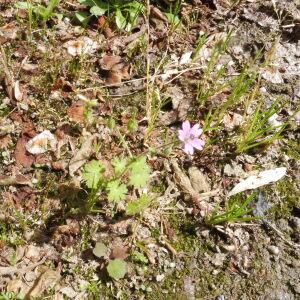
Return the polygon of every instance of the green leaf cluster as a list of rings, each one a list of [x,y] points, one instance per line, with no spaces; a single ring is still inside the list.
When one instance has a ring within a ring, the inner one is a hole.
[[[152,200],[147,194],[143,194],[139,199],[130,201],[127,206],[126,209],[127,216],[128,215],[134,215],[138,214],[142,212],[147,208],[148,208],[152,201]]]
[[[90,7],[89,11],[90,15],[98,17],[103,15],[107,13],[113,13],[115,22],[117,26],[120,30],[124,29],[127,31],[131,31],[133,27],[137,25],[138,17],[145,11],[145,6],[138,1],[131,1],[115,0],[111,1],[89,0],[78,0],[79,3]],[[90,17],[88,14],[81,12],[77,12],[76,16],[79,21],[85,25],[88,23]]]
[[[37,4],[35,5],[28,2],[16,2],[15,7],[19,9],[24,9],[30,11],[31,11],[37,16],[43,20],[43,22],[47,22],[51,17],[55,16],[59,18],[60,19],[62,18],[62,14],[54,13],[55,8],[59,5],[60,1],[61,0],[50,0],[48,4],[48,6],[39,5]]]
[[[83,169],[83,173],[82,177],[85,182],[86,186],[90,191],[88,199],[89,204],[87,209],[91,209],[96,201],[100,191],[106,193],[108,201],[117,203],[127,198],[130,190],[142,188],[146,186],[150,177],[151,171],[144,155],[140,157],[134,157],[130,158],[118,157],[114,158],[111,163],[114,173],[110,176],[105,176],[105,168],[101,162],[93,160],[86,164]],[[129,215],[135,215],[145,210],[150,205],[151,201],[148,195],[144,194],[138,199],[130,201],[127,206],[126,213]]]

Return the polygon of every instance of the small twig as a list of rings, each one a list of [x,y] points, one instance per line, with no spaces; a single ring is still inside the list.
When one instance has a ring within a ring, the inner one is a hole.
[[[297,244],[291,241],[287,240],[284,236],[284,235],[280,230],[275,227],[275,225],[268,221],[264,220],[263,219],[262,223],[267,226],[267,227],[271,229],[285,242],[292,247],[297,248],[299,248],[300,246],[300,244]]]
[[[142,77],[125,81],[115,84],[110,84],[99,86],[95,86],[82,89],[78,89],[77,92],[81,92],[93,90],[97,88],[99,89],[111,87],[118,87],[125,84],[143,80],[147,80],[147,76],[143,76],[145,77]],[[203,68],[203,66],[197,66],[188,68],[185,69],[180,71],[175,69],[170,75],[180,74],[181,75],[185,73],[186,72],[191,71],[198,70]],[[167,74],[164,73],[160,74],[155,74],[150,76],[150,81],[156,78],[162,77],[166,75]],[[172,81],[170,80],[170,81],[166,83],[164,84],[168,84]],[[176,79],[178,77],[177,75]]]
[[[7,275],[12,275],[16,273],[21,274],[25,273],[33,269],[42,264],[46,261],[47,258],[45,257],[43,257],[39,262],[35,263],[23,268],[19,269],[19,268],[15,266],[16,267],[0,267],[0,276]]]

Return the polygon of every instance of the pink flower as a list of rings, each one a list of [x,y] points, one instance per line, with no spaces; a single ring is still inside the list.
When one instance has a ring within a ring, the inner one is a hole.
[[[205,142],[198,137],[202,134],[202,130],[199,125],[200,124],[195,124],[192,128],[189,121],[186,121],[182,123],[182,129],[178,131],[178,137],[184,144],[184,149],[182,150],[188,154],[193,155],[194,153],[194,148],[200,150],[202,150],[205,144]]]

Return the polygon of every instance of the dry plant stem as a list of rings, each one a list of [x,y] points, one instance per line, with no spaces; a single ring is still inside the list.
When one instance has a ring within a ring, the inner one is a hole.
[[[110,84],[98,86],[88,87],[89,88],[79,89],[75,91],[77,92],[81,92],[88,91],[96,89],[99,89],[113,87],[118,87],[125,84],[143,80],[147,80],[147,76],[139,78],[138,78],[125,81],[115,84]],[[203,69],[203,66],[199,66],[198,64],[198,66],[186,68],[186,69],[180,71],[175,69],[174,70],[171,75],[179,74],[181,75],[187,72],[197,70]],[[155,78],[163,77],[167,74],[163,73],[162,74],[158,74],[150,75],[149,78],[149,82],[153,82]],[[164,83],[165,84],[169,83],[173,80],[168,81],[170,82]],[[236,74],[232,74],[232,76],[234,75]],[[178,77],[177,75],[176,79]],[[145,86],[146,87],[147,83]]]
[[[8,275],[12,275],[16,273],[21,274],[25,273],[44,263],[45,262],[47,258],[45,257],[38,262],[30,265],[26,267],[20,269],[16,267],[0,267],[0,274],[1,276]]]
[[[146,19],[147,33],[147,39],[146,62],[146,116],[149,121],[151,117],[151,94],[152,94],[150,90],[150,58],[149,53],[150,45],[150,26],[149,22],[150,18],[150,0],[147,0],[147,15]]]
[[[275,225],[270,222],[263,220],[262,222],[269,228],[273,230],[280,238],[290,246],[294,248],[300,248],[300,244],[297,244],[293,242],[288,240],[285,238],[283,233],[275,227]]]

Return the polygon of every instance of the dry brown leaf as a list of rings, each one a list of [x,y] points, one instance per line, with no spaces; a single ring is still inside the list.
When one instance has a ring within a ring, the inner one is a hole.
[[[38,281],[37,283],[26,296],[30,298],[32,297],[36,297],[41,296],[44,292],[50,288],[52,288],[59,282],[61,275],[60,277],[60,272],[53,270],[51,270],[49,269],[40,276]]]
[[[20,89],[20,85],[18,79],[16,82],[15,80],[14,87],[14,96],[15,100],[20,101],[23,99],[23,95]]]
[[[111,70],[115,65],[120,63],[122,59],[121,58],[120,56],[112,55],[104,55],[100,60],[100,65],[103,70]]]
[[[77,220],[67,219],[66,223],[68,224],[58,226],[55,230],[53,234],[53,239],[56,247],[60,249],[64,247],[68,247],[74,244],[75,241],[80,232],[80,226],[78,221]]]
[[[80,100],[81,101],[73,102],[72,105],[68,108],[67,113],[68,115],[71,120],[79,123],[83,123],[85,119],[84,115],[85,111],[85,104],[84,102]]]
[[[95,138],[95,136],[88,136],[84,142],[83,143],[81,147],[75,154],[71,159],[69,163],[69,172],[70,176],[74,176],[74,173],[82,166],[83,166],[90,156],[92,152],[92,145]]]
[[[114,259],[118,258],[121,259],[126,259],[129,255],[128,251],[129,247],[125,245],[120,241],[116,241],[112,246],[112,251],[110,255],[111,258]]]
[[[110,231],[119,235],[125,235],[129,233],[127,232],[130,232],[132,228],[133,221],[134,220],[129,218],[129,219],[122,220],[116,223],[110,225],[109,227]]]
[[[197,191],[199,193],[204,192],[208,192],[211,190],[206,178],[202,172],[196,167],[190,167],[188,171],[189,177],[192,185],[196,192]]]
[[[35,161],[35,157],[26,150],[26,145],[29,139],[24,135],[23,135],[18,139],[14,153],[14,157],[16,161],[17,164],[22,166],[25,167],[30,167]]]
[[[2,37],[6,40],[12,40],[16,38],[17,37],[17,33],[19,29],[14,23],[8,23],[1,27],[0,28],[0,37]]]
[[[131,78],[130,70],[130,66],[125,64],[121,62],[122,60],[120,56],[108,55],[104,55],[100,61],[100,65],[103,70],[108,71],[107,78],[105,82],[105,83],[109,85],[120,84],[123,79],[127,80]]]
[[[32,183],[30,179],[23,175],[8,176],[6,175],[0,175],[0,186],[11,185],[31,185]]]
[[[0,149],[4,149],[9,147],[12,143],[12,140],[10,135],[6,135],[4,136],[0,136]]]
[[[14,279],[9,281],[6,287],[6,290],[9,292],[15,292],[13,293],[17,294],[21,291],[25,294],[29,292],[30,288],[31,288],[29,284],[28,286],[28,283],[23,282],[22,279]]]
[[[212,206],[207,201],[203,201],[201,198],[200,194],[194,189],[188,176],[180,169],[176,160],[172,158],[171,163],[174,171],[175,179],[177,183],[180,187],[185,195],[187,195],[192,201],[196,207],[200,210],[200,215],[204,216],[212,210]]]

